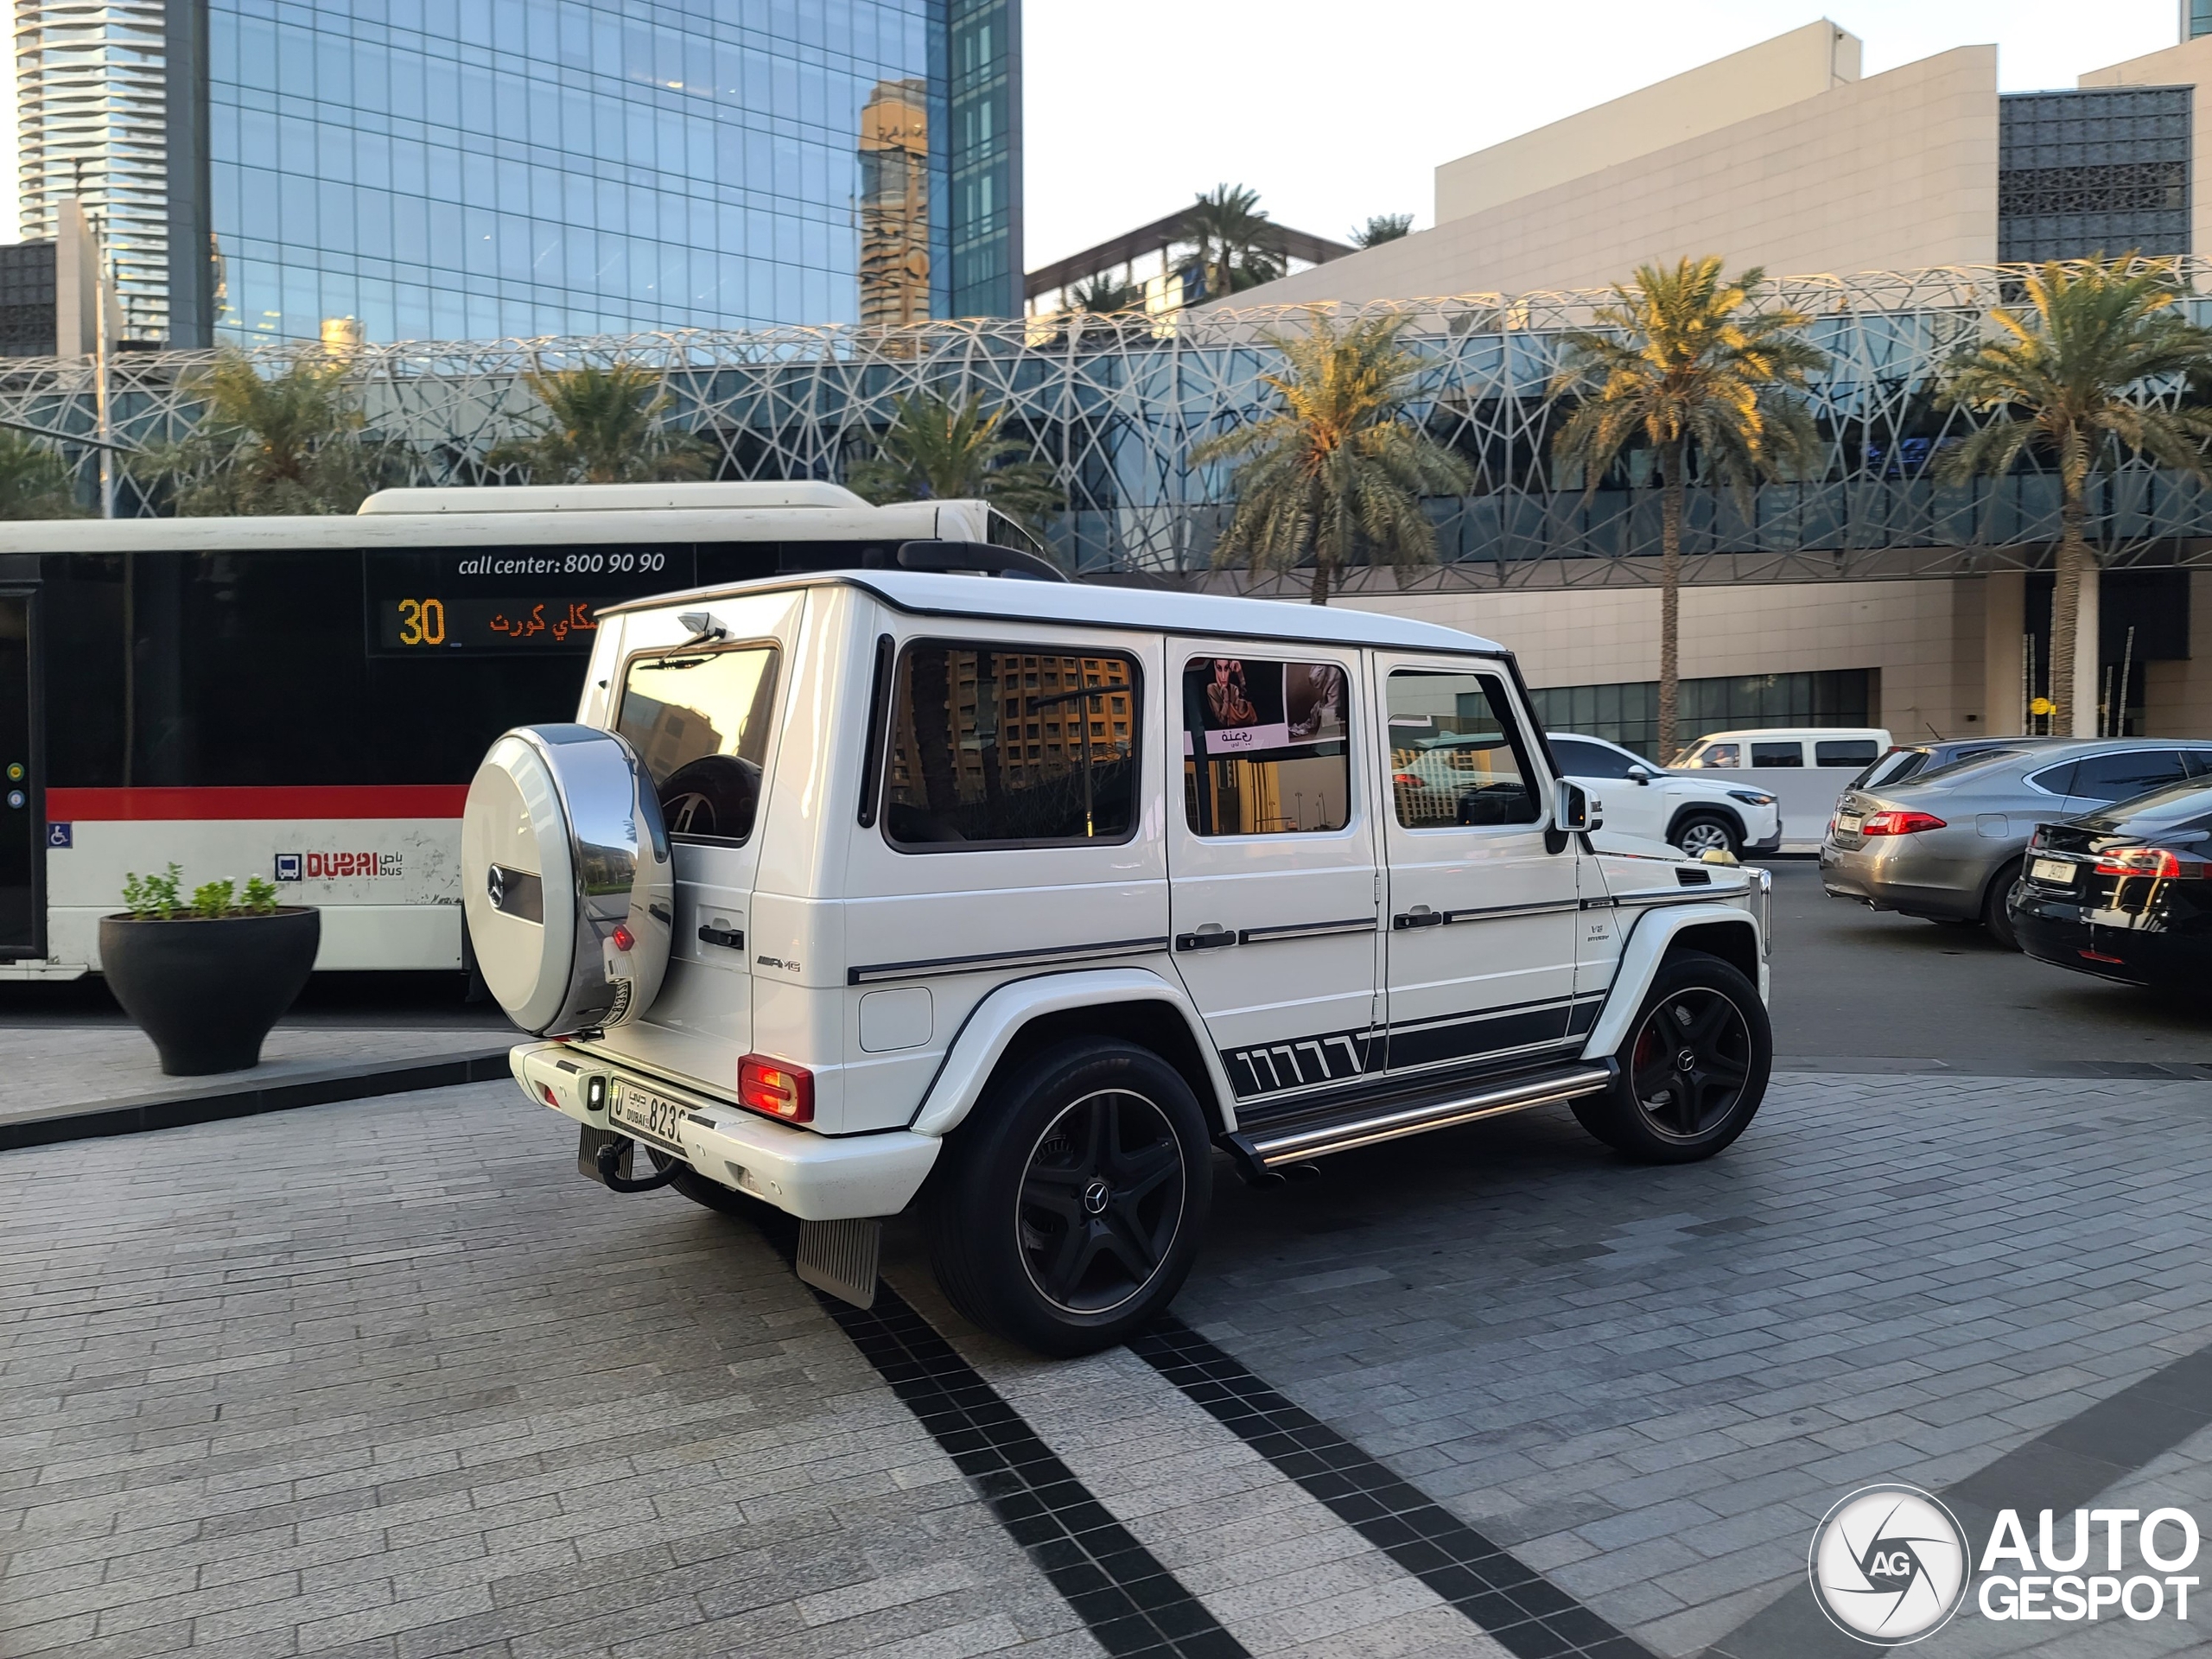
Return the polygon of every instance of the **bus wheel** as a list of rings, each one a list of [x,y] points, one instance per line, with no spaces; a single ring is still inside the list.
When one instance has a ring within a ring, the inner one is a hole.
[[[1050,1049],[992,1084],[965,1123],[949,1140],[932,1179],[926,1222],[933,1267],[950,1300],[976,1324],[1046,1355],[1071,1356],[1116,1344],[1153,1319],[1179,1292],[1200,1245],[1211,1201],[1211,1153],[1203,1113],[1184,1078],[1151,1051],[1119,1040],[1081,1040]]]

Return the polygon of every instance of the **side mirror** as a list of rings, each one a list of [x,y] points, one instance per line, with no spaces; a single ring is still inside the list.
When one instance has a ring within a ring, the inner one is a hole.
[[[1630,766],[1624,774],[1626,778],[1632,780],[1641,786],[1648,786],[1657,774],[1641,764]]]
[[[1555,781],[1553,817],[1554,829],[1564,832],[1586,832],[1598,827],[1592,816],[1592,804],[1587,793],[1581,786],[1568,779],[1561,779]]]

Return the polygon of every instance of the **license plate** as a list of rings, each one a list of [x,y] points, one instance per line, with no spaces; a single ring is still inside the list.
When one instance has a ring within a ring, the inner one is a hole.
[[[2069,861],[2042,857],[2034,860],[2031,867],[2031,876],[2036,880],[2056,886],[2072,886],[2076,879],[2078,867]]]
[[[1835,823],[1839,833],[1857,834],[1861,830],[1864,821],[1863,816],[1857,814],[1840,814]]]
[[[617,1082],[613,1087],[609,1116],[615,1125],[672,1151],[682,1152],[679,1125],[690,1109],[627,1082]]]

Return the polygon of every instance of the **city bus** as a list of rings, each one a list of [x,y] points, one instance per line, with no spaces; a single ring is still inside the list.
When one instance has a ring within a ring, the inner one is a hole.
[[[519,724],[573,718],[601,606],[697,585],[892,561],[907,540],[986,542],[1035,550],[1022,530],[981,501],[925,501],[877,506],[833,484],[798,482],[412,489],[380,492],[351,516],[20,521],[0,526],[0,979],[73,978],[99,969],[97,919],[119,908],[125,876],[180,866],[184,884],[260,876],[323,914],[318,969],[461,969],[467,966],[459,880],[459,822],[469,779],[497,734]]]

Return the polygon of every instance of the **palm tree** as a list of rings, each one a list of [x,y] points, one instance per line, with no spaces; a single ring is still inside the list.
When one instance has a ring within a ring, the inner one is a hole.
[[[619,361],[608,367],[586,365],[571,370],[524,374],[525,383],[543,405],[550,419],[537,425],[529,437],[502,442],[486,455],[491,467],[520,468],[536,482],[604,484],[701,478],[709,471],[708,447],[696,435],[667,428],[663,420],[672,402],[657,375],[644,367]]]
[[[1818,451],[1817,436],[1801,397],[1808,375],[1827,360],[1798,333],[1810,320],[1794,309],[1758,308],[1764,270],[1757,267],[1726,280],[1719,256],[1681,260],[1673,270],[1639,266],[1630,285],[1613,284],[1614,302],[1595,311],[1596,327],[1564,335],[1565,361],[1550,383],[1548,397],[1579,399],[1554,440],[1557,459],[1582,469],[1587,492],[1593,490],[1628,449],[1644,447],[1654,453],[1662,493],[1661,653],[1657,745],[1662,765],[1671,763],[1678,750],[1679,605],[1685,499],[1694,465],[1731,488],[1748,511],[1754,482],[1806,467]]]
[[[1355,554],[1363,549],[1386,555],[1400,572],[1434,559],[1433,530],[1421,510],[1422,496],[1464,493],[1471,487],[1472,470],[1464,458],[1439,444],[1402,411],[1423,364],[1397,341],[1402,317],[1360,319],[1341,331],[1317,309],[1310,330],[1300,336],[1265,336],[1288,359],[1286,372],[1262,377],[1280,398],[1274,413],[1196,445],[1191,455],[1196,466],[1233,456],[1248,456],[1232,478],[1236,512],[1216,548],[1217,556],[1244,556],[1253,569],[1288,570],[1312,559],[1311,602],[1323,605]]]
[[[1260,208],[1258,193],[1243,186],[1221,183],[1212,192],[1200,194],[1185,214],[1182,233],[1192,245],[1208,298],[1220,298],[1281,276],[1286,269],[1277,232],[1265,210]]]
[[[2129,451],[2202,479],[2209,477],[2202,447],[2212,433],[2212,410],[2189,405],[2170,408],[2141,395],[2147,382],[2177,383],[2212,369],[2212,331],[2190,323],[2173,308],[2183,295],[2172,260],[2128,256],[2046,264],[2025,279],[2026,309],[1999,306],[1988,314],[1995,334],[1964,349],[1946,372],[1941,395],[1946,404],[1994,416],[1939,461],[1939,475],[1954,481],[2005,474],[2025,451],[2037,451],[2055,461],[2061,486],[2061,537],[2057,552],[2050,655],[2054,732],[2094,734],[2094,698],[2078,707],[2075,695],[2087,665],[2094,685],[2096,642],[2077,627],[2084,591],[2097,581],[2098,562],[2085,534],[2088,475]]]
[[[1351,241],[1355,247],[1364,249],[1407,236],[1411,231],[1414,215],[1408,213],[1371,215],[1363,226],[1351,232]]]
[[[1144,294],[1141,285],[1119,282],[1108,274],[1100,273],[1077,286],[1071,295],[1074,308],[1095,314],[1113,314],[1137,308],[1143,304]]]
[[[873,503],[920,499],[984,499],[1031,529],[1065,504],[1065,496],[1050,467],[1034,459],[1020,459],[1027,446],[999,435],[1005,410],[983,411],[980,393],[957,404],[937,393],[922,391],[895,400],[893,420],[874,456],[854,462],[849,469],[848,486]]]
[[[396,474],[397,459],[388,447],[362,436],[365,417],[346,362],[312,346],[300,351],[280,373],[265,377],[243,352],[226,347],[213,365],[187,379],[184,389],[206,399],[200,427],[180,445],[152,454],[151,470],[175,483],[177,511],[185,516],[352,513],[365,498]]]
[[[0,520],[82,517],[86,510],[76,501],[71,467],[54,449],[24,433],[0,429]]]

